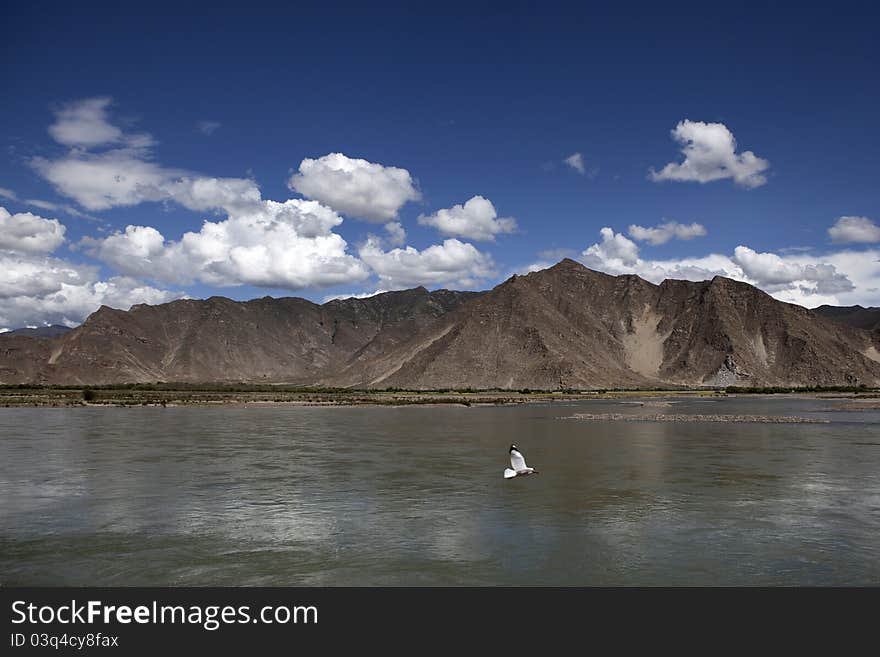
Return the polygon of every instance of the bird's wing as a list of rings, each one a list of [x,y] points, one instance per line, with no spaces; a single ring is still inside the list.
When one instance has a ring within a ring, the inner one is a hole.
[[[517,475],[516,471],[513,470],[507,467],[504,471],[504,478],[507,479],[516,477]]]
[[[512,450],[510,453],[511,467],[513,470],[518,472],[526,469],[527,467],[525,460],[522,454],[517,450]]]

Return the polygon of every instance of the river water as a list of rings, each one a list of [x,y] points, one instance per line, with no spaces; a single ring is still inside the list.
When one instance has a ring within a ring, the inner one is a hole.
[[[646,408],[616,400],[495,407],[293,407],[0,409],[0,585],[880,585],[880,411],[830,411],[835,402],[820,399],[730,398],[679,400],[655,413],[786,415],[833,420],[830,424],[685,423],[560,420],[574,413],[644,413]],[[505,481],[502,476],[513,441],[541,474]]]

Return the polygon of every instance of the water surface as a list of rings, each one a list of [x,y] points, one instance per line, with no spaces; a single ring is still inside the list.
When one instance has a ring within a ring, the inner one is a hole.
[[[830,412],[829,400],[740,398],[682,401],[654,412],[785,415],[832,419],[831,424],[772,424],[585,422],[556,419],[577,412],[645,412],[637,406],[614,400],[503,407],[296,407],[0,409],[0,584],[91,585],[639,585],[880,584],[880,412]],[[504,481],[509,443],[516,442],[541,475]]]

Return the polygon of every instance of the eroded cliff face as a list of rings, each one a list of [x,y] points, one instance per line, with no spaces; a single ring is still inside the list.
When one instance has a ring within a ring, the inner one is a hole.
[[[611,276],[590,270],[569,259],[548,269],[510,279],[485,293],[417,289],[382,294],[366,299],[345,299],[318,305],[299,298],[264,298],[241,303],[217,296],[203,301],[183,300],[157,306],[139,305],[126,312],[102,307],[80,327],[57,338],[0,337],[0,379],[3,383],[262,382],[376,388],[606,388],[675,385],[880,385],[880,335],[834,321],[806,309],[777,301],[750,285],[719,277],[705,282],[665,281],[657,286],[633,275]]]

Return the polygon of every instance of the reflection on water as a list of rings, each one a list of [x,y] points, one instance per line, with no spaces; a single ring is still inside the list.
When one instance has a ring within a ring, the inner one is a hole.
[[[0,417],[0,584],[158,585],[627,584],[880,584],[880,412],[830,412],[822,400],[722,399],[714,401],[684,400],[674,405],[674,413],[797,415],[832,419],[832,424],[628,423],[558,420],[574,412],[645,412],[640,406],[609,401],[512,407],[302,408],[1,409]],[[505,481],[502,477],[510,442],[517,443],[541,475]]]

